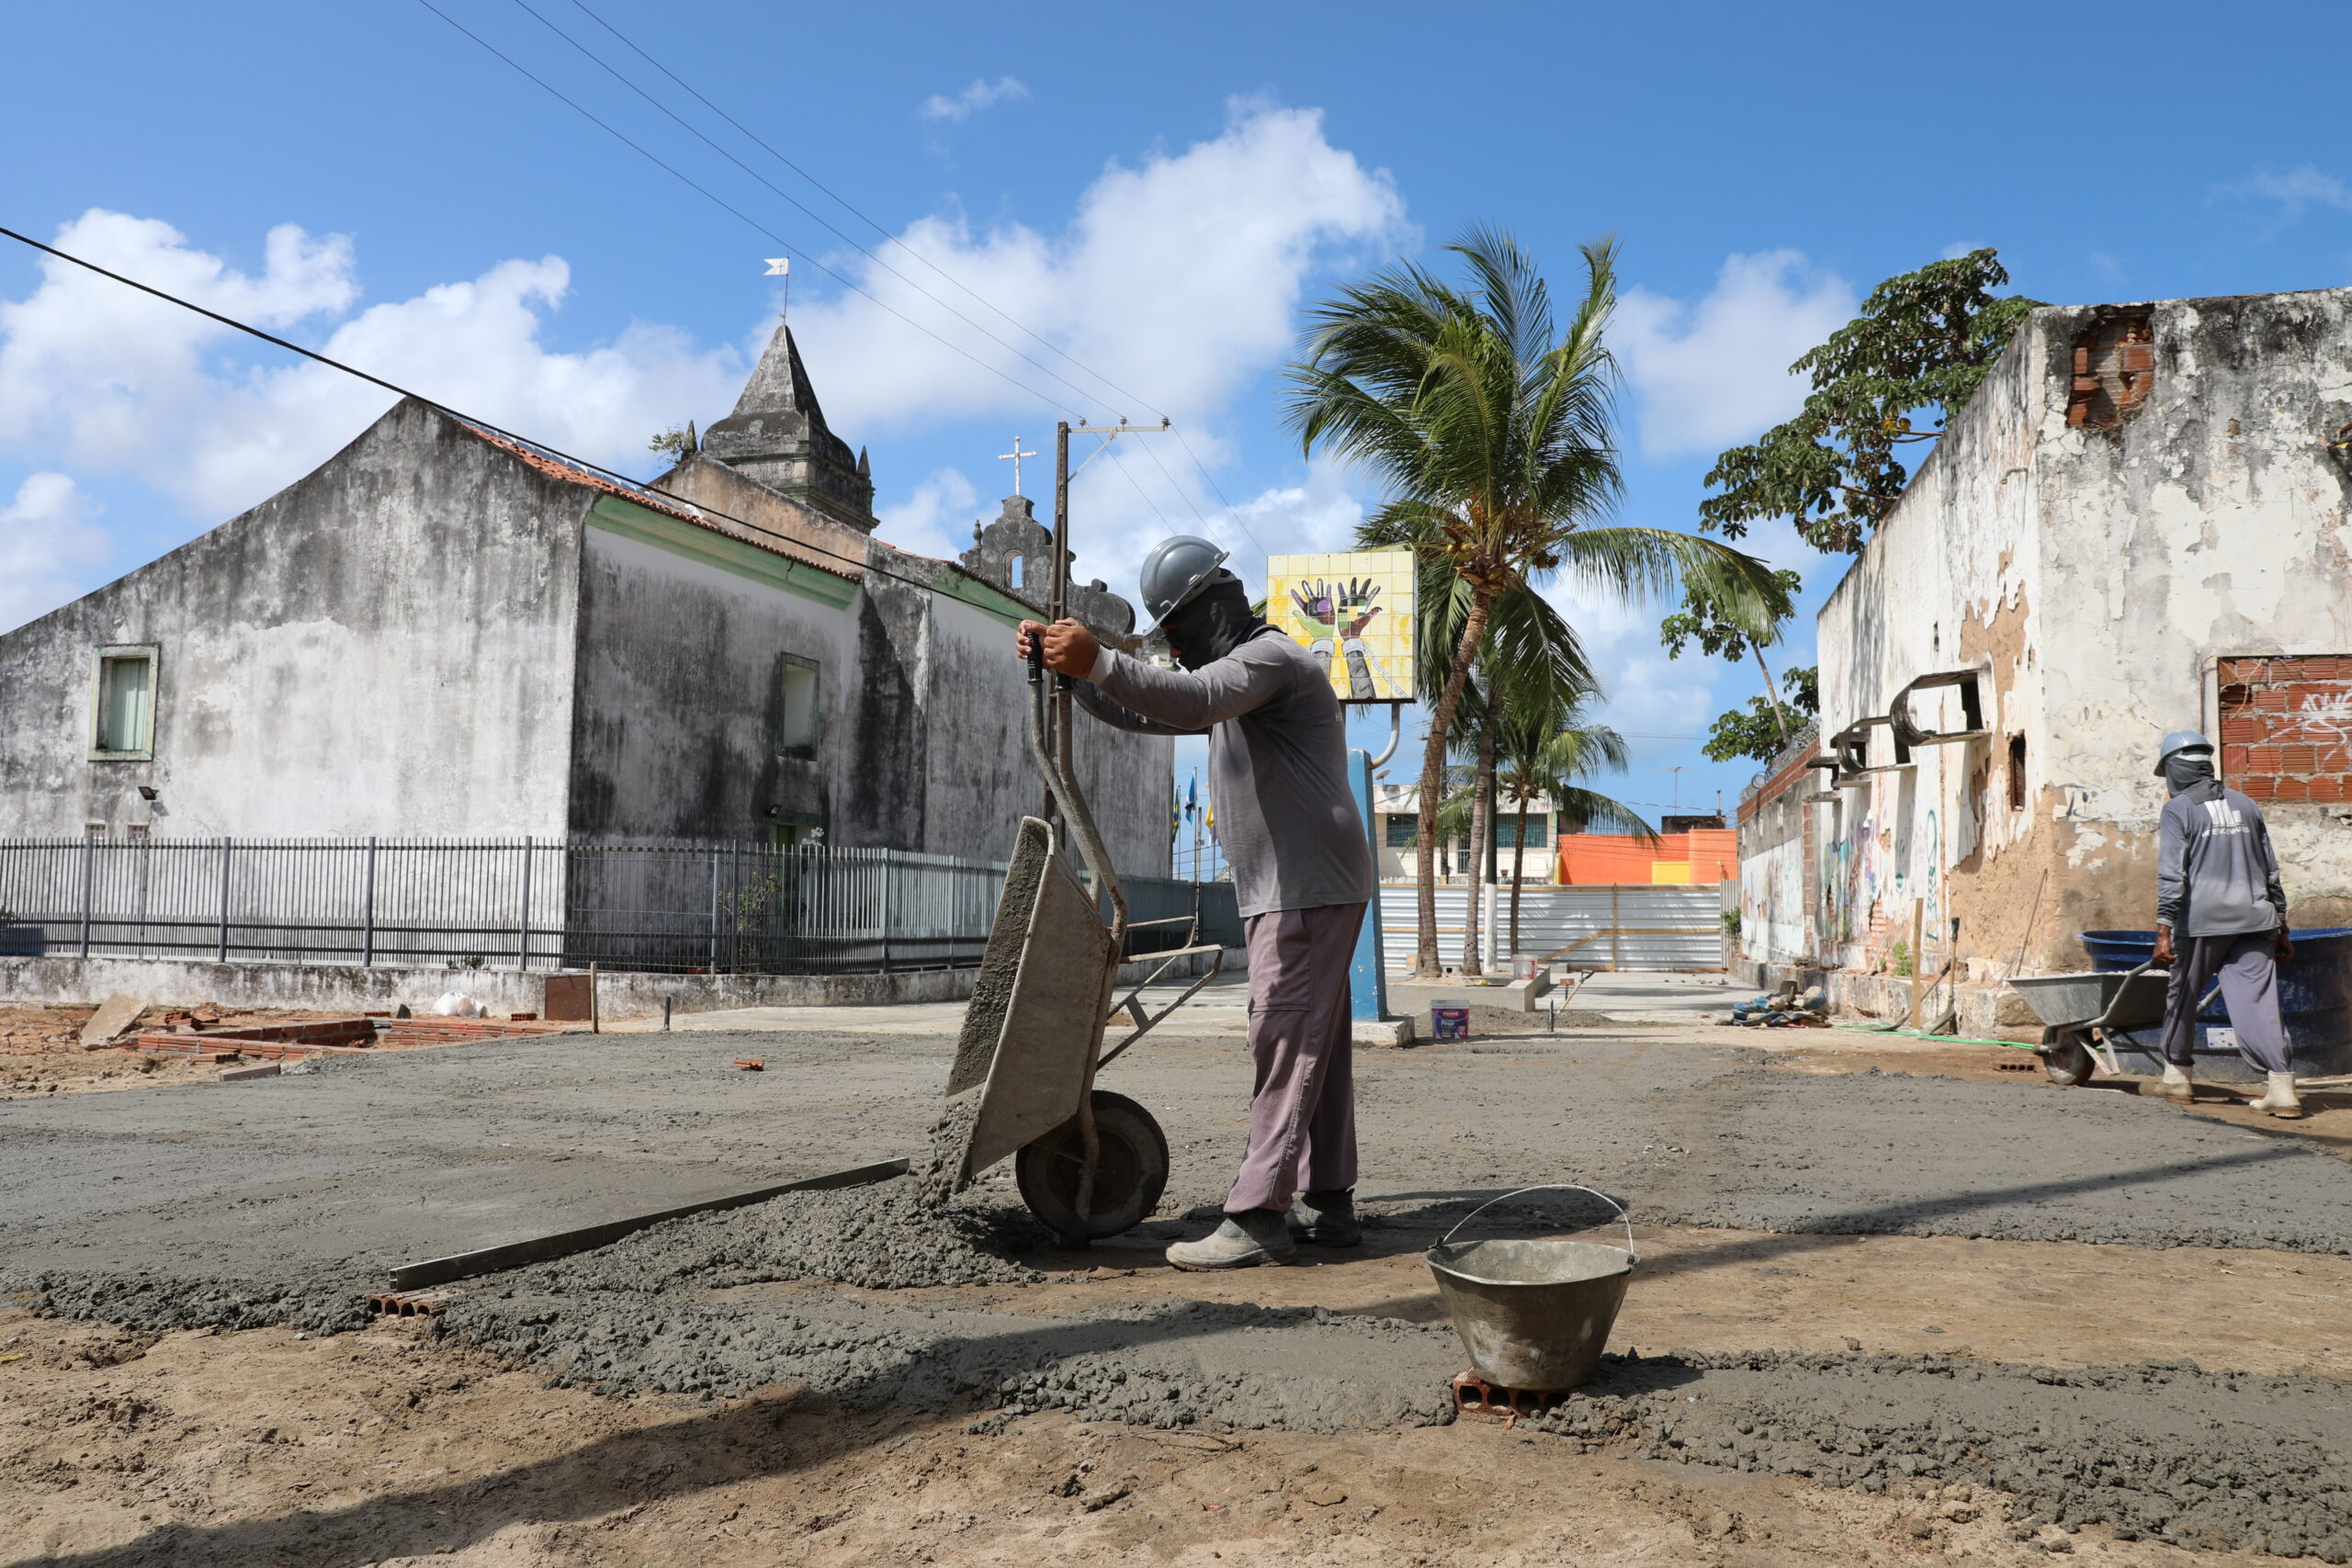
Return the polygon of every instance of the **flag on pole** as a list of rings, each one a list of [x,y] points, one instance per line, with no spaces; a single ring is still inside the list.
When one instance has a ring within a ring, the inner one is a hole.
[[[767,270],[763,276],[789,276],[789,257],[783,258],[765,258]]]

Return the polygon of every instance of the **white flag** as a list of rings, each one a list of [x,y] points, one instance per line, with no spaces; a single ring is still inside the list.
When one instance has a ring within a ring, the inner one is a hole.
[[[767,272],[763,276],[789,276],[789,257],[786,258],[766,258]]]

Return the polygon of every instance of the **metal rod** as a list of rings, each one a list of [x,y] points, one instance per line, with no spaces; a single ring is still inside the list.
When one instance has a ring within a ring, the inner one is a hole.
[[[79,942],[79,957],[85,959],[90,955],[96,842],[96,837],[85,831],[84,839],[83,873]]]
[[[362,956],[363,967],[372,966],[376,939],[375,904],[378,840],[372,835],[368,838],[366,845],[363,897],[363,914],[364,929]]]
[[[231,840],[224,836],[220,841],[219,929],[217,956],[220,962],[227,962],[229,951],[229,922],[231,886]]]
[[[533,838],[525,836],[522,848],[521,909],[517,931],[517,970],[528,972],[530,917],[533,863]]]

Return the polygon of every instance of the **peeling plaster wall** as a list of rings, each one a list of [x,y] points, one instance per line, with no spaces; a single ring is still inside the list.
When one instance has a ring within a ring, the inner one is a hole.
[[[2153,924],[2154,829],[2165,795],[2150,770],[2154,741],[2172,728],[2218,731],[2211,662],[2231,654],[2352,652],[2352,553],[2346,536],[2346,478],[2326,457],[2324,439],[2352,418],[2352,289],[2154,303],[2154,387],[2115,430],[2068,428],[2065,412],[2076,340],[2120,311],[2106,306],[2038,310],[1835,592],[1819,618],[1825,734],[1886,708],[1905,682],[1939,669],[1989,666],[1988,741],[1917,750],[1912,769],[1868,775],[1824,810],[1821,864],[1825,953],[1852,968],[1880,963],[1921,899],[1930,934],[1959,917],[1958,959],[2007,969],[2040,894],[2027,964],[2079,967],[2080,931]],[[2275,805],[2267,809],[2298,924],[2339,918],[2352,897],[2352,834],[2344,808]],[[2023,809],[2009,808],[2009,737],[2024,737]]]
[[[0,836],[78,835],[90,821],[165,836],[559,835],[564,830],[579,519],[593,493],[540,473],[422,405],[403,400],[321,468],[258,506],[65,607],[0,637]],[[159,665],[153,761],[89,760],[94,651],[110,644],[155,644]]]

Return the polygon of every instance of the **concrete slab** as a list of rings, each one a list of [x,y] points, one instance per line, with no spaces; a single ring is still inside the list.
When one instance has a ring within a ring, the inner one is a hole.
[[[119,992],[106,998],[80,1032],[79,1042],[85,1049],[92,1049],[105,1045],[131,1027],[145,1010],[146,1004],[136,997]]]
[[[1599,1012],[1612,1021],[1630,1023],[1712,1023],[1728,1016],[1735,1003],[1755,994],[1752,989],[1736,985],[1724,976],[1658,973],[1603,971],[1590,974],[1560,1005],[1575,1010]]]

